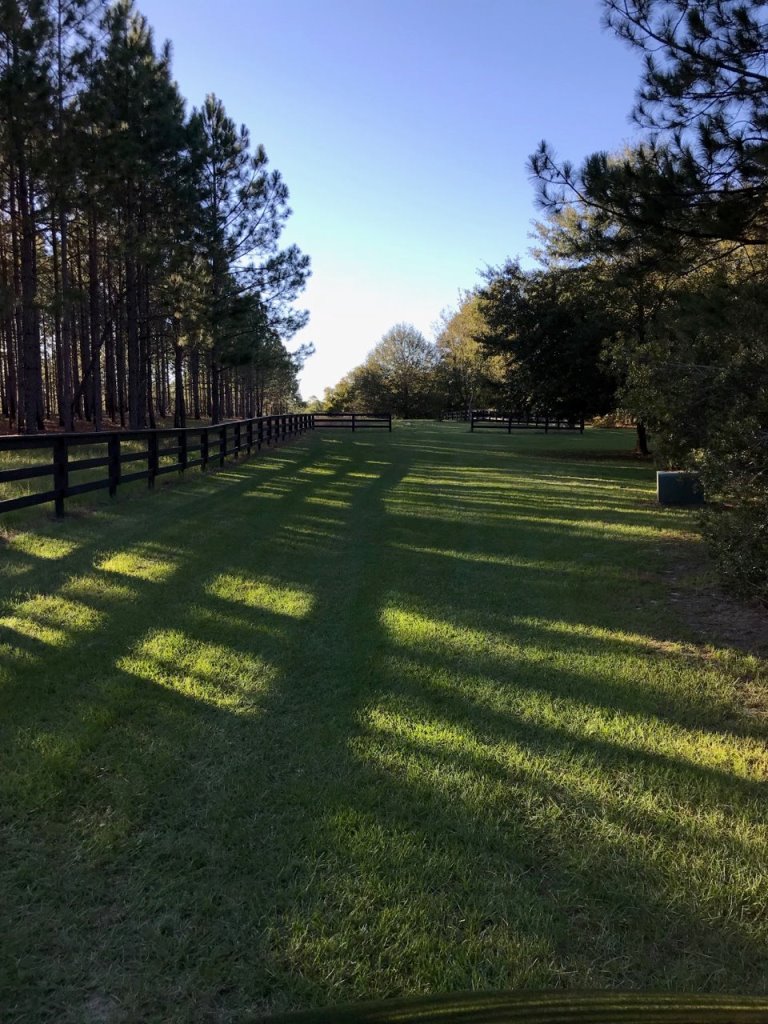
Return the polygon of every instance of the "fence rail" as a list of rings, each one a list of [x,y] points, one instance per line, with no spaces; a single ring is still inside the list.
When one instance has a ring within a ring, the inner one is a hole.
[[[502,429],[510,433],[516,429],[540,429],[547,433],[552,430],[578,430],[580,434],[584,432],[584,418],[570,417],[565,417],[550,413],[545,413],[522,410],[507,412],[501,412],[493,410],[474,410],[471,417],[471,431],[478,429]]]
[[[57,516],[63,515],[65,499],[101,489],[108,489],[111,496],[115,495],[119,485],[143,479],[153,488],[156,477],[174,472],[181,472],[198,465],[205,469],[212,464],[223,466],[228,456],[234,458],[315,429],[314,416],[310,414],[286,414],[259,417],[204,427],[86,433],[82,434],[62,433],[44,435],[0,437],[0,452],[18,452],[50,449],[51,462],[0,471],[0,483],[19,482],[48,477],[52,484],[45,490],[0,501],[0,513],[52,502]],[[72,481],[72,475],[94,469],[106,469],[105,476],[80,482]],[[100,454],[83,458],[72,458],[79,448],[101,448]],[[127,472],[124,467],[142,465]]]
[[[346,413],[332,414],[313,414],[314,429],[350,429],[354,431],[364,429],[388,429],[391,433],[392,427],[392,415],[387,413],[380,414]]]

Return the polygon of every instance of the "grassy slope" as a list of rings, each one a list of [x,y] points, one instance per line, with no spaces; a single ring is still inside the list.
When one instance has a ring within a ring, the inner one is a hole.
[[[416,992],[497,987],[609,986],[765,992],[768,941],[766,723],[741,711],[741,689],[761,678],[765,665],[725,649],[694,645],[682,626],[663,574],[665,560],[690,541],[691,515],[654,506],[650,470],[631,463],[567,458],[573,450],[626,446],[627,436],[608,432],[558,438],[468,434],[464,426],[401,426],[391,435],[317,436],[206,478],[52,522],[42,511],[20,517],[0,549],[0,698],[3,704],[0,777],[0,904],[5,921],[0,953],[3,1021],[237,1020],[245,1012]]]

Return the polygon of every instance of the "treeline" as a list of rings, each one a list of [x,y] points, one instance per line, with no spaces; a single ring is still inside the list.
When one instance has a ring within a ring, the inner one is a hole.
[[[403,418],[434,417],[449,409],[466,409],[496,402],[500,383],[495,379],[496,367],[487,361],[477,337],[481,326],[477,295],[468,293],[463,298],[458,311],[443,313],[436,341],[432,343],[410,323],[397,324],[385,334],[360,366],[356,367],[332,388],[326,389],[322,402],[317,403],[316,410],[334,412],[352,409],[368,412],[387,412]]]
[[[485,285],[463,295],[456,311],[444,311],[435,327],[435,341],[430,343],[412,324],[400,323],[388,331],[364,360],[332,388],[327,389],[317,411],[384,411],[400,417],[438,417],[448,412],[470,413],[472,409],[489,408],[545,412],[566,418],[594,417],[615,410],[617,398],[617,375],[604,359],[604,346],[615,330],[608,312],[595,301],[594,289],[582,291],[576,275],[564,269],[523,272],[515,261],[502,267],[488,271]]]
[[[600,355],[616,381],[618,401],[647,426],[656,460],[664,467],[693,469],[701,475],[709,502],[703,525],[722,576],[734,588],[768,602],[768,218],[768,16],[762,0],[603,0],[605,25],[645,58],[634,118],[644,132],[641,143],[621,154],[594,153],[575,166],[559,160],[544,142],[529,164],[547,220],[541,234],[546,273],[568,279],[578,295],[592,295],[609,330]]]
[[[452,355],[443,324],[434,345],[420,344],[419,401],[412,405],[413,386],[408,389],[408,407],[430,415],[441,404],[460,408],[475,400],[546,407],[590,416],[619,407],[636,420],[640,451],[652,451],[661,466],[694,470],[701,475],[708,498],[704,527],[723,578],[736,589],[768,602],[768,132],[768,16],[763,0],[603,0],[604,24],[645,58],[634,119],[644,131],[638,144],[621,154],[594,153],[577,165],[559,160],[545,142],[529,160],[544,219],[537,227],[539,267],[525,272],[514,259],[489,271],[479,289],[461,306],[460,317],[470,310],[475,323],[463,322],[461,355]],[[383,343],[326,397],[334,404],[344,404],[345,388],[357,399],[376,401],[391,391],[398,378],[381,357],[392,348]]]
[[[171,74],[170,44],[156,48],[150,26],[129,0],[106,7],[92,0],[5,0],[0,6],[0,409],[11,430],[37,432],[51,422],[71,431],[81,419],[100,429],[105,419],[136,430],[169,415],[181,426],[188,416],[213,420],[282,411],[297,397],[296,377],[303,351],[291,357],[284,343],[307,319],[291,306],[309,275],[309,260],[294,246],[279,249],[280,234],[290,212],[287,187],[244,127],[237,128],[215,95],[189,114]]]

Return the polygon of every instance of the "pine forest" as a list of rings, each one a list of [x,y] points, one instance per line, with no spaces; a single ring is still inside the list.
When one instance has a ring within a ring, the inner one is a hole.
[[[10,0],[0,5],[2,52],[0,67],[0,384],[0,410],[8,431],[33,433],[49,429],[101,429],[113,425],[137,430],[164,422],[183,427],[189,419],[221,420],[284,411],[297,393],[296,374],[308,349],[289,354],[285,343],[307,318],[292,305],[309,275],[309,259],[294,246],[280,247],[280,235],[290,212],[287,187],[245,126],[237,127],[214,94],[189,110],[172,77],[170,43],[159,47],[145,18],[126,0],[106,8],[90,0]]]

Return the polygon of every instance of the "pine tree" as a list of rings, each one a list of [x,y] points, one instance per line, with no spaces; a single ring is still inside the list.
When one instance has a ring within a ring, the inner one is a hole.
[[[283,226],[291,211],[288,205],[288,191],[278,172],[268,170],[267,156],[261,145],[251,154],[249,133],[244,125],[238,130],[217,98],[210,94],[195,119],[202,141],[202,196],[201,245],[208,270],[210,286],[209,323],[209,364],[211,379],[211,418],[216,423],[221,417],[223,396],[221,370],[229,336],[237,331],[238,301],[242,295],[254,293],[274,329],[290,334],[304,324],[304,316],[288,312],[288,305],[304,285],[308,272],[308,260],[294,246],[281,252],[277,246]]]
[[[653,233],[657,247],[683,236],[703,241],[725,241],[735,246],[768,244],[768,80],[764,60],[768,47],[768,27],[763,0],[714,0],[705,4],[682,0],[604,0],[605,22],[619,37],[644,54],[645,67],[633,116],[648,131],[645,143],[621,161],[604,153],[594,153],[577,169],[567,162],[558,162],[549,146],[543,142],[529,163],[538,182],[540,202],[550,210],[574,199],[606,213],[635,230]]]
[[[5,0],[0,6],[0,120],[7,181],[13,275],[13,289],[17,315],[14,320],[16,334],[18,379],[21,402],[17,410],[19,421],[27,432],[34,432],[44,427],[44,412],[36,251],[41,231],[39,212],[45,153],[45,142],[52,119],[51,66],[51,47],[53,28],[44,0]]]

